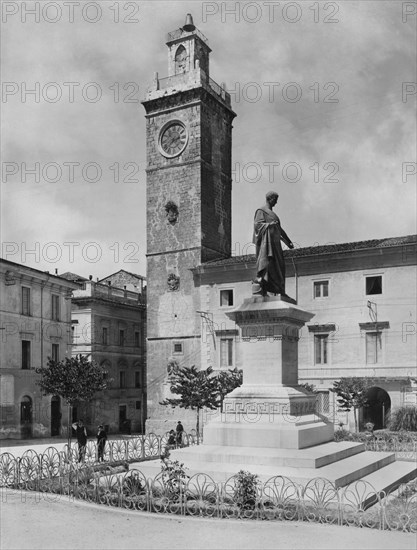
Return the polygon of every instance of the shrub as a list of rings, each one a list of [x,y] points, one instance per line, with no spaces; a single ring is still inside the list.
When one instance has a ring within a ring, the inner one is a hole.
[[[389,426],[390,430],[395,431],[408,431],[417,432],[417,407],[409,406],[411,407],[401,407],[397,409],[392,413],[390,422]]]
[[[255,508],[258,486],[260,482],[257,474],[253,474],[247,471],[240,470],[235,477],[235,488],[234,499],[237,505],[238,506],[243,509],[252,510]]]
[[[345,441],[360,442],[364,442],[368,440],[369,436],[365,433],[356,433],[348,432],[350,431],[343,429],[339,429],[341,430],[336,430],[334,433],[334,440],[337,441]]]
[[[162,460],[161,469],[163,483],[168,493],[169,497],[175,499],[179,497],[182,491],[184,492],[189,477],[186,473],[186,468],[183,463],[181,463],[177,460],[173,461],[167,458]]]

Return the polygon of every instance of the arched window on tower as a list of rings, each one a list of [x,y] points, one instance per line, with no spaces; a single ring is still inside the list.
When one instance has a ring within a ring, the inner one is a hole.
[[[185,73],[188,69],[188,58],[186,50],[184,46],[180,45],[176,51],[175,56],[175,74]]]

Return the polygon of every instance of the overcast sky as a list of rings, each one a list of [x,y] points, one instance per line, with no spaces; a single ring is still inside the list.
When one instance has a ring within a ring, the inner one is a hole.
[[[285,229],[297,247],[406,235],[416,232],[415,120],[416,102],[416,21],[412,2],[389,1],[289,2],[105,2],[83,2],[26,2],[26,8],[39,9],[39,22],[17,2],[3,2],[2,57],[3,68],[2,185],[2,223],[3,258],[44,270],[72,271],[84,276],[102,277],[121,269],[146,275],[146,228],[145,113],[140,101],[155,72],[167,76],[166,33],[182,26],[188,11],[212,48],[210,70],[212,78],[232,92],[232,107],[237,114],[233,132],[233,240],[235,254],[248,252],[255,206],[263,204],[265,192],[274,188],[281,195],[276,210]],[[39,162],[40,181],[30,172],[22,182],[24,168],[34,169]],[[39,88],[38,97],[27,92]]]

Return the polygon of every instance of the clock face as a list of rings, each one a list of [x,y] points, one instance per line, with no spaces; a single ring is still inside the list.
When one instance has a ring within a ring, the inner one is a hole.
[[[186,147],[188,139],[187,131],[182,123],[178,122],[173,122],[169,124],[161,131],[159,143],[161,152],[167,157],[174,157],[179,155]]]

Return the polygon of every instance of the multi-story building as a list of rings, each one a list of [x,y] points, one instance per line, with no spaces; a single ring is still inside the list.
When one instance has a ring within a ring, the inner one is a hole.
[[[94,430],[99,423],[107,426],[110,432],[143,432],[146,412],[146,292],[143,277],[122,270],[99,281],[84,280],[74,293],[72,304],[72,354],[88,355],[92,360],[105,367],[111,380],[108,389],[97,394],[91,403],[79,403],[73,409],[73,420],[83,419],[88,428]],[[71,273],[64,276],[70,277]]]
[[[1,399],[0,438],[24,438],[59,435],[61,431],[62,403],[58,396],[42,396],[39,388],[36,384],[37,377],[34,368],[46,365],[49,356],[58,361],[71,354],[71,292],[79,287],[72,282],[55,275],[2,259],[0,259],[0,328],[1,348],[0,383]]]

